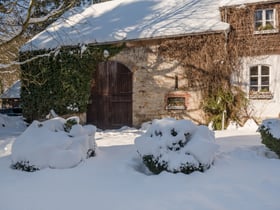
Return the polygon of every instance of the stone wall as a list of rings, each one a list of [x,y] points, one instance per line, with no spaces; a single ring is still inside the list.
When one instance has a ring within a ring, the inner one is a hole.
[[[203,124],[207,123],[207,119],[202,109],[202,101],[203,103],[202,93],[200,88],[189,88],[189,80],[186,65],[181,59],[167,58],[162,55],[160,50],[165,40],[155,40],[151,41],[132,42],[127,43],[127,47],[111,59],[112,60],[120,62],[127,66],[133,73],[133,126],[140,126],[141,123],[155,119],[166,117],[173,117],[179,119],[190,119],[199,124]],[[187,109],[176,109],[170,110],[166,109],[167,103],[166,98],[168,93],[174,91],[176,84],[176,75],[178,79],[178,87],[177,91],[185,92],[188,96],[186,99]],[[209,62],[214,62],[214,59],[205,59],[204,50],[203,52],[196,48],[194,53],[187,52],[192,55],[195,54],[204,58],[204,62],[193,59],[191,65],[197,64],[199,68],[207,68]],[[195,43],[197,38],[201,40],[201,36],[195,36],[187,42],[184,42],[186,49],[189,42]],[[218,37],[224,37],[224,34],[219,34]],[[172,40],[172,42],[177,43],[176,39]],[[213,53],[218,51],[212,49]],[[218,47],[222,50],[225,48]],[[222,45],[224,47],[224,41]]]

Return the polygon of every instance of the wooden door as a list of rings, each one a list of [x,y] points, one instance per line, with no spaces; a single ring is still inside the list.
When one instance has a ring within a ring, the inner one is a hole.
[[[123,126],[132,126],[132,73],[127,67],[120,63],[112,61],[105,62],[99,63],[98,67],[95,73],[94,79],[95,83],[92,88],[91,92],[90,103],[88,107],[87,116],[87,122],[95,125],[99,128],[106,129],[110,129],[119,128]]]

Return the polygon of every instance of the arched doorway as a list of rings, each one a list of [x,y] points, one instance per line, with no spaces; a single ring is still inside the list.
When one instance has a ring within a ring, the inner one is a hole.
[[[94,77],[95,84],[93,86],[91,91],[90,104],[88,105],[87,118],[87,122],[95,125],[99,128],[106,129],[110,129],[119,128],[123,126],[132,126],[132,72],[124,65],[120,63],[113,61],[108,61],[99,63],[96,71]]]

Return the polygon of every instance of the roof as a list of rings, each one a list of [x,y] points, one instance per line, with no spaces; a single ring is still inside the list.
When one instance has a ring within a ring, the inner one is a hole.
[[[127,40],[146,39],[168,37],[180,36],[188,34],[217,32],[218,31],[224,31],[229,29],[229,25],[221,21],[220,17],[219,8],[220,0],[114,0],[101,3],[95,4],[85,9],[79,8],[75,8],[67,12],[60,18],[24,45],[20,51],[29,51],[43,49],[54,49],[60,46],[73,46],[79,44],[99,43],[103,44]]]
[[[21,82],[18,80],[0,96],[1,99],[7,99],[16,98],[20,98]]]
[[[226,6],[231,6],[242,5],[247,4],[262,3],[280,2],[279,0],[221,0],[220,5],[221,7]]]

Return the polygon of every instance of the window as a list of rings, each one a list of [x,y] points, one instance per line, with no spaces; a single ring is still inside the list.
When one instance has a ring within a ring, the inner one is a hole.
[[[250,98],[263,99],[271,99],[272,97],[270,90],[270,67],[265,65],[258,65],[250,67],[250,88],[249,86],[250,94]]]
[[[188,99],[190,96],[187,92],[178,90],[173,90],[175,91],[168,92],[165,96],[165,101],[166,105],[165,109],[168,110],[186,110],[188,105]]]
[[[167,100],[167,105],[166,109],[172,110],[170,109],[180,110],[184,110],[186,109],[185,102],[186,104],[185,99],[185,97],[168,97]]]
[[[261,31],[274,32],[276,29],[276,14],[275,9],[266,9],[262,10],[256,10],[255,13],[255,31],[259,32]]]

